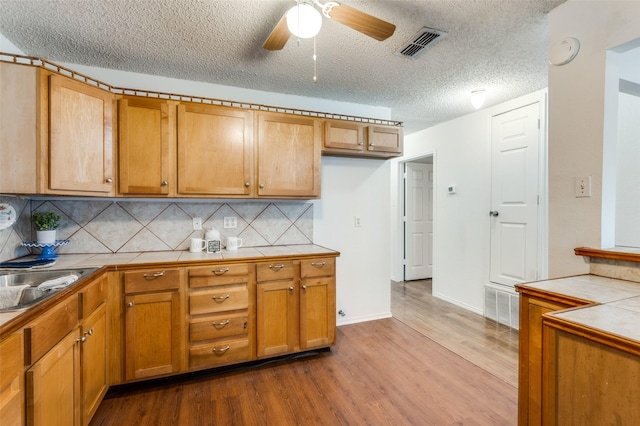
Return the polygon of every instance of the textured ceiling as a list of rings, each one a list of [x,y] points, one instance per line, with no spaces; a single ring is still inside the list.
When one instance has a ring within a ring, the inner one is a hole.
[[[41,57],[56,62],[66,62],[288,94],[336,100],[391,108],[393,119],[403,121],[408,133],[472,112],[468,97],[471,90],[481,88],[487,89],[487,107],[547,87],[547,12],[566,0],[344,0],[345,4],[395,24],[396,33],[382,43],[323,17],[323,26],[317,38],[318,82],[313,84],[313,41],[290,39],[282,51],[266,51],[261,46],[285,11],[294,4],[294,0],[0,0],[0,32],[27,55]],[[393,53],[424,26],[446,31],[448,35],[416,60],[397,56]]]

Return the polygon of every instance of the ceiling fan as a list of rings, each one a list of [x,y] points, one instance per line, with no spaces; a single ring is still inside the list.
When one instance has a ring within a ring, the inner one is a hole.
[[[386,39],[394,33],[396,26],[390,23],[345,5],[331,1],[324,4],[316,0],[298,0],[297,5],[288,10],[279,21],[263,45],[264,50],[281,50],[292,34],[300,38],[314,37],[320,29],[322,19],[319,12],[314,6],[318,7],[324,16],[338,22],[375,39],[381,41]]]

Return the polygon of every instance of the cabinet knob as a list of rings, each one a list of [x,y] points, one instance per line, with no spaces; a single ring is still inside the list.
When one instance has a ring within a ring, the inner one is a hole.
[[[362,142],[361,140],[358,144],[359,146],[363,146],[364,144],[363,140]]]
[[[106,183],[110,183],[109,184],[113,182],[113,179],[111,178],[107,178],[106,181]]]
[[[76,342],[82,343],[86,342],[87,339],[86,336],[82,336],[82,337],[76,339]]]
[[[307,286],[306,285],[302,285],[302,289],[305,290],[307,289]]]
[[[293,291],[294,289],[293,285],[292,287],[291,285],[289,288],[289,291]]]
[[[168,181],[164,180],[161,182],[161,186],[166,186],[168,185]]]
[[[133,302],[129,302],[127,305],[127,307],[133,307],[134,303],[133,305]]]
[[[93,334],[93,329],[91,329],[89,330],[84,332],[83,335],[89,335],[89,336]]]
[[[262,189],[264,188],[264,184],[260,183],[262,184],[259,184],[259,188]]]
[[[371,147],[375,146],[374,145],[374,143],[370,142],[369,145]]]
[[[250,188],[250,182],[245,182],[244,186],[248,188],[249,186]]]

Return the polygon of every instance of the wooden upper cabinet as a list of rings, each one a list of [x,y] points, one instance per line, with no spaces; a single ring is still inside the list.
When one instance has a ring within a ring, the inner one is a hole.
[[[338,120],[325,120],[325,132],[324,145],[325,149],[335,149],[355,151],[361,153],[364,148],[365,140],[364,127],[362,123],[358,123]]]
[[[322,121],[318,119],[287,114],[260,112],[258,116],[258,141],[257,170],[258,196],[264,197],[315,198],[320,197],[320,184],[322,132]]]
[[[403,130],[401,127],[393,126],[384,126],[376,125],[376,126],[367,126],[367,150],[371,152],[378,152],[391,153],[401,155],[403,151]]]
[[[209,105],[181,103],[178,107],[177,133],[178,137],[178,193],[182,195],[207,196],[249,196],[253,194],[252,176],[253,148],[253,111]]]
[[[47,193],[58,194],[99,195],[106,196],[115,195],[112,130],[113,108],[113,95],[109,92],[60,75],[49,75],[49,92],[48,131],[49,139],[47,156],[43,157],[49,159],[48,172],[49,180]],[[47,132],[40,132],[46,138]]]
[[[174,171],[175,167],[172,163],[173,151],[175,144],[175,104],[170,107],[170,101],[156,99],[136,97],[126,97],[119,100],[118,117],[119,149],[119,193],[126,195],[146,195],[165,196],[175,193],[175,184]]]

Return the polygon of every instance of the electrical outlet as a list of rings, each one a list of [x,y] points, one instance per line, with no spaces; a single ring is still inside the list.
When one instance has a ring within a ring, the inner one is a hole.
[[[591,176],[586,176],[582,177],[575,177],[575,197],[579,198],[586,197],[591,197]]]
[[[237,228],[237,217],[233,216],[234,217],[224,217],[223,220],[223,227],[226,229],[232,229]]]
[[[193,228],[193,230],[202,230],[202,218],[198,217],[194,217],[192,220]]]
[[[354,226],[357,227],[361,227],[361,218],[359,216],[355,216],[354,219]]]

